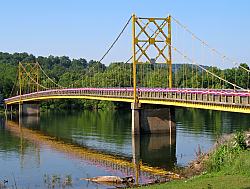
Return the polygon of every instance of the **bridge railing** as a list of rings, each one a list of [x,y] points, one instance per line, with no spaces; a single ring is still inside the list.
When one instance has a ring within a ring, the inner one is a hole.
[[[246,107],[250,107],[250,93],[247,91],[221,90],[192,89],[179,89],[157,88],[138,88],[137,91],[139,99],[151,100],[172,101],[186,102],[197,103],[205,103],[213,105],[224,105]],[[133,88],[71,88],[69,89],[59,89],[43,91],[36,92],[20,96],[16,96],[11,98],[5,99],[5,104],[17,103],[21,100],[22,101],[26,101],[39,100],[47,98],[65,97],[66,98],[70,96],[77,98],[83,98],[88,96],[95,97],[98,101],[98,97],[114,98],[124,99],[128,99],[133,100]]]
[[[168,100],[177,101],[188,102],[203,103],[225,105],[249,106],[250,106],[250,93],[246,92],[237,91],[229,90],[218,90],[190,89],[172,89],[168,91],[164,89],[159,89],[151,90],[145,89],[147,90],[141,90],[140,95],[139,93],[140,99],[155,99],[164,100],[164,99]]]

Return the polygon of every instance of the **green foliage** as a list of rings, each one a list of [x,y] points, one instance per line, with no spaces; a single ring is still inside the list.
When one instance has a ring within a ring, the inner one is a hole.
[[[112,63],[107,66],[97,61],[91,60],[88,63],[84,58],[76,59],[71,59],[66,56],[56,57],[58,56],[52,56],[44,57],[40,56],[36,57],[31,54],[23,53],[16,53],[12,54],[0,52],[0,100],[10,96],[14,84],[17,78],[17,67],[19,62],[38,62],[50,78],[60,85],[66,87],[131,87],[133,82],[132,69],[132,65],[127,63],[119,62]],[[233,87],[215,77],[210,75],[194,65],[182,64],[175,64],[173,67],[173,87],[184,88],[233,88]],[[137,65],[137,85],[140,87],[168,87],[168,66],[164,64],[152,64],[146,63]],[[203,67],[223,78],[244,88],[248,88],[250,83],[249,74],[244,69],[240,68],[227,69],[223,70],[215,67]],[[119,103],[106,103],[94,101],[76,101],[67,100],[60,102],[54,101],[46,102],[46,107],[43,103],[42,108],[90,108],[95,109],[100,108],[119,107]],[[40,81],[42,85],[46,85],[49,81],[45,79],[41,79]],[[249,69],[248,64],[241,64],[242,67]],[[15,92],[11,95],[15,95]]]
[[[231,166],[238,155],[242,152],[246,150],[246,146],[244,133],[242,132],[237,132],[234,136],[233,140],[225,144],[220,145],[218,148],[216,148],[214,152],[210,155],[208,160],[206,163],[206,167],[209,172],[217,172],[227,168]]]
[[[100,101],[98,104],[98,109],[110,109],[108,110],[112,109],[115,109],[116,107],[114,103],[109,101]]]
[[[241,152],[237,155],[237,156],[233,161],[230,167],[224,168],[222,171],[223,174],[228,175],[242,175],[250,177],[250,151],[245,150]]]
[[[208,171],[220,171],[223,166],[228,163],[230,163],[232,162],[232,158],[234,158],[235,154],[231,147],[230,147],[227,145],[222,145],[212,154],[208,162],[207,163],[207,167]]]
[[[244,140],[244,132],[237,132],[234,137],[233,140],[226,144],[219,146],[209,158],[207,164],[207,168],[208,172],[206,172],[202,175],[196,176],[189,179],[172,181],[163,184],[155,185],[150,185],[141,188],[150,189],[163,189],[167,188],[174,189],[190,188],[195,189],[206,188],[210,189],[210,188],[214,189],[227,188],[233,189],[244,188],[249,188],[250,184],[250,150],[245,149]]]
[[[186,180],[181,180],[173,181],[162,184],[148,185],[150,186],[141,187],[141,189],[226,189],[248,189],[250,185],[250,181],[249,177],[236,175],[212,175],[208,176],[206,175],[202,175],[204,176],[195,177],[191,179]]]
[[[234,137],[234,142],[235,140],[234,144],[234,148],[241,150],[246,150],[247,148],[246,142],[246,138],[244,132],[242,131],[237,131]]]

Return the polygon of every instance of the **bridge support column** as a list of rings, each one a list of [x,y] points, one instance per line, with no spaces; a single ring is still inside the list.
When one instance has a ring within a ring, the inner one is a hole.
[[[149,105],[145,104],[141,105],[140,103],[132,103],[131,107],[132,111],[132,134],[151,133],[169,134],[170,133],[175,132],[175,128],[174,115],[175,117],[174,109],[171,107],[167,106],[153,105]]]
[[[7,120],[8,109],[8,105],[6,103],[5,108],[5,117]]]
[[[13,108],[11,104],[10,117],[11,121],[13,118]]]
[[[140,117],[141,111],[141,104],[139,103],[133,103],[131,104],[132,116],[132,134],[140,134],[141,127],[140,124],[140,119],[141,115]]]
[[[34,103],[32,104],[19,104],[19,115],[22,116],[32,116],[39,115],[40,111],[40,107],[38,103]]]

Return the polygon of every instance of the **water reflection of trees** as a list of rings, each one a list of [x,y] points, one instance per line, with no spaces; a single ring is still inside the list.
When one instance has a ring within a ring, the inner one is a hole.
[[[87,139],[95,137],[95,139],[108,143],[112,143],[118,146],[125,145],[130,137],[131,131],[131,118],[130,111],[94,111],[84,111],[82,112],[42,113],[40,120],[29,120],[23,119],[24,125],[32,129],[39,130],[48,135],[71,142],[74,141],[80,144],[84,144]],[[177,129],[180,128],[185,130],[185,132],[189,132],[193,134],[205,134],[216,136],[222,133],[230,133],[236,130],[241,129],[245,130],[249,128],[248,124],[250,120],[249,116],[245,114],[234,113],[186,108],[175,108],[175,117],[177,124]]]
[[[5,119],[4,119],[0,117],[0,151],[7,152],[16,152],[16,153],[20,152],[20,138],[17,137],[12,135],[10,131],[8,131],[5,127]],[[30,147],[30,144],[26,141],[24,139],[22,146],[24,150],[29,147]],[[5,154],[4,152],[3,154]]]
[[[4,158],[6,157],[8,159],[14,155],[14,157],[19,157],[21,169],[25,167],[25,164],[30,165],[31,161],[34,161],[35,164],[39,166],[40,164],[40,149],[39,145],[36,144],[38,143],[32,143],[25,139],[23,135],[22,128],[18,126],[18,124],[17,123],[16,127],[19,132],[14,134],[13,133],[9,128],[7,124],[7,122],[0,124],[0,145],[1,157]],[[29,155],[32,154],[31,156]]]
[[[41,133],[41,135],[50,136],[54,138],[58,141],[63,141],[69,144],[75,144],[102,151],[106,153],[120,155],[131,158],[131,116],[130,111],[99,111],[93,112],[89,111],[85,111],[81,113],[67,112],[42,114],[40,118],[34,117],[23,117],[21,125],[25,128]],[[176,162],[176,152],[175,135],[172,139],[173,144],[169,143],[171,141],[168,135],[161,136],[149,135],[141,137],[139,148],[140,152],[138,158],[144,161],[149,165],[153,165],[159,167],[164,167],[169,170],[173,168]],[[102,144],[106,148],[95,148],[94,143],[97,141]],[[124,153],[118,153],[124,148],[128,150]],[[90,137],[91,144],[86,142]],[[108,143],[113,143],[113,146],[107,146]],[[119,148],[114,150],[113,148]]]
[[[4,127],[0,127],[0,150],[4,152],[17,152],[19,151],[19,147],[20,139],[16,137],[12,136],[10,132],[5,130]],[[27,148],[27,143],[26,146]]]
[[[71,142],[76,141],[80,144],[84,144],[85,140],[95,137],[95,138],[104,142],[113,143],[116,145],[125,145],[131,133],[131,116],[129,111],[95,111],[93,114],[93,111],[84,111],[82,112],[71,112],[51,113],[47,114],[45,113],[41,114],[40,123],[40,128],[37,128],[47,135],[56,137],[60,139],[66,140]]]
[[[125,148],[127,149],[126,154],[117,154],[128,156],[130,157],[131,129],[131,116],[130,111],[85,111],[81,112],[42,113],[40,119],[36,117],[27,117],[22,119],[22,124],[30,129],[35,130],[43,135],[47,135],[57,139],[57,140],[85,146],[91,148],[93,143],[97,141],[97,144],[102,144],[103,148],[99,149],[97,145],[97,150],[102,150],[108,153],[114,153],[113,148],[119,152],[119,149]],[[177,128],[177,132],[187,132],[196,135],[211,135],[215,138],[222,133],[230,133],[240,128],[247,130],[249,126],[250,117],[246,114],[233,113],[205,110],[182,108],[176,108],[175,117]],[[164,144],[162,142],[165,138],[145,136],[141,138],[140,145],[140,158],[145,162],[151,165],[170,168],[176,163],[176,146],[168,144],[166,140]],[[0,149],[20,152],[19,144],[20,140],[14,136],[2,126],[0,128]],[[22,146],[24,151],[35,147],[24,140]],[[87,145],[86,141],[92,142]],[[112,146],[106,146],[112,143]]]
[[[235,130],[239,130],[241,129],[246,130],[250,128],[249,124],[250,118],[247,114],[224,112],[208,110],[193,109],[189,108],[176,108],[176,112],[175,116],[176,116],[177,127],[185,128],[186,133],[187,132],[191,132],[194,134],[199,134],[206,133],[210,135],[210,134],[215,136],[220,135],[223,133],[231,133],[235,131]]]

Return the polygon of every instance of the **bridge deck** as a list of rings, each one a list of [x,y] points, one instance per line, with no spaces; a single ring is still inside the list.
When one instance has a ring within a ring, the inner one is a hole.
[[[139,97],[140,103],[155,104],[176,106],[206,109],[225,111],[233,112],[250,113],[250,93],[247,91],[221,90],[193,89],[179,89],[157,88],[138,88],[137,92]],[[70,88],[68,89],[58,89],[43,91],[36,92],[12,97],[5,100],[5,104],[9,105],[12,104],[16,104],[20,102],[37,101],[51,99],[73,98],[82,99],[88,99],[103,100],[125,102],[133,102],[133,88]]]

